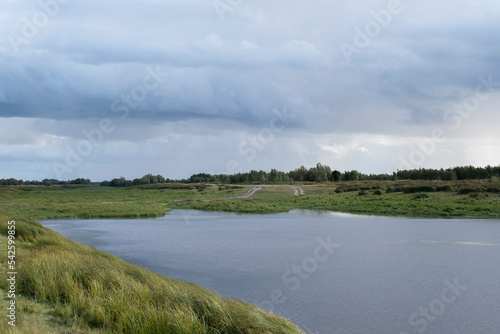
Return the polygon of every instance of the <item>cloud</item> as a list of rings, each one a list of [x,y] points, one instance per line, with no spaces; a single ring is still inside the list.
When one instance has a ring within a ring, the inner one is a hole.
[[[500,4],[495,2],[453,1],[402,1],[403,10],[347,63],[340,49],[341,43],[353,43],[357,28],[364,29],[367,23],[374,20],[373,13],[387,8],[387,2],[359,1],[355,3],[284,1],[262,1],[242,2],[220,20],[211,2],[189,1],[90,1],[62,3],[52,18],[15,51],[9,37],[23,35],[26,23],[43,10],[38,3],[3,1],[0,25],[0,118],[2,157],[13,162],[0,176],[30,174],[33,178],[54,177],[50,163],[64,161],[67,149],[86,139],[83,132],[98,128],[103,118],[111,120],[115,128],[82,164],[66,176],[109,177],[118,167],[129,166],[123,172],[131,177],[146,171],[148,166],[183,178],[191,171],[220,170],[230,161],[239,160],[242,169],[279,167],[286,170],[320,161],[358,170],[356,164],[390,172],[398,167],[398,156],[410,154],[417,143],[431,136],[435,128],[444,129],[448,140],[437,148],[443,154],[426,157],[426,166],[438,167],[452,163],[493,163],[498,151],[490,142],[499,140],[496,127],[500,120],[497,110],[499,83],[487,98],[456,128],[444,116],[475,93],[480,77],[492,76],[495,83],[500,81],[499,48],[493,37],[499,34],[498,15]],[[238,145],[249,136],[269,126],[275,108],[285,107],[296,117],[250,164],[238,154]],[[154,89],[144,91],[150,67],[168,72]],[[483,159],[470,153],[477,147],[489,152]],[[189,157],[187,152],[195,152],[199,159]],[[466,140],[461,147],[456,143],[460,139]]]
[[[358,151],[364,153],[368,154],[370,153],[369,149],[368,149],[365,147],[361,147],[357,149]]]
[[[331,146],[319,144],[321,150],[332,153],[337,156],[342,157],[348,153],[348,149],[345,147],[341,145],[337,144],[331,145]]]

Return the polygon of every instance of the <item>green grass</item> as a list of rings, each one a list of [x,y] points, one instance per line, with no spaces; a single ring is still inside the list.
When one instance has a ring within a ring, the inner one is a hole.
[[[75,218],[120,218],[161,216],[173,209],[195,209],[252,213],[275,213],[298,209],[324,210],[375,215],[456,218],[466,217],[481,218],[500,218],[500,180],[487,181],[433,182],[347,182],[299,185],[307,193],[303,196],[293,196],[293,190],[287,185],[265,186],[250,199],[224,199],[242,194],[253,186],[187,185],[173,184],[120,188],[77,186],[27,187],[0,187],[0,237],[1,259],[0,289],[6,290],[6,226],[8,220],[16,218],[18,235],[17,249],[19,304],[19,324],[14,333],[301,333],[301,331],[288,321],[245,302],[224,298],[195,284],[177,281],[125,262],[111,255],[71,241],[40,225],[32,220]],[[5,332],[5,321],[0,326],[0,331]]]
[[[229,211],[247,213],[267,213],[286,212],[292,209],[326,210],[375,215],[458,218],[463,217],[490,218],[499,218],[500,210],[500,180],[490,181],[398,181],[343,182],[333,183],[300,185],[306,192],[306,196],[293,196],[293,191],[289,185],[266,186],[249,199],[224,199],[242,194],[252,186],[235,186],[164,184],[125,188],[76,186],[70,187],[0,187],[0,212],[29,219],[100,218],[133,218],[161,216],[173,209],[196,209],[216,211]]]
[[[299,329],[285,319],[264,311],[246,302],[224,298],[195,284],[179,281],[153,273],[141,267],[129,264],[114,256],[74,242],[59,235],[34,222],[21,219],[16,220],[17,240],[17,288],[19,293],[31,301],[33,310],[33,317],[40,318],[44,307],[52,308],[52,316],[60,321],[61,325],[85,332],[90,328],[110,333],[302,333]],[[0,213],[1,249],[6,249],[7,221],[13,218]],[[7,290],[6,271],[6,252],[2,250],[0,257],[2,268],[0,280],[0,289]],[[29,317],[20,323],[20,332],[29,332],[31,327],[44,328],[49,325],[44,322],[32,324]],[[21,308],[18,313],[24,317],[27,312]]]
[[[165,203],[186,199],[197,200],[229,197],[243,194],[248,187],[238,186],[194,185],[168,184],[155,185],[124,188],[77,186],[66,187],[62,186],[38,187],[18,186],[0,187],[0,211],[15,216],[20,216],[26,219],[38,220],[72,218],[135,218],[164,216],[169,210]]]
[[[63,333],[82,334],[95,334],[102,333],[102,330],[91,329],[82,322],[73,321],[73,326],[66,326],[62,317],[57,315],[55,308],[44,303],[33,301],[35,300],[18,295],[16,298],[17,318],[15,327],[10,326],[4,318],[0,323],[0,333],[25,334],[59,334]],[[0,301],[0,308],[5,311],[9,305],[9,299],[3,297]],[[6,295],[5,291],[0,289],[2,296]]]
[[[270,213],[287,212],[293,209],[326,210],[357,214],[415,217],[440,218],[500,218],[500,181],[423,182],[407,181],[405,182],[346,182],[301,186],[307,193],[303,196],[295,196],[291,195],[290,187],[270,186],[259,192],[251,199],[223,200],[217,200],[206,202],[192,202],[168,203],[167,208],[172,209],[191,209],[253,213]]]
[[[185,185],[183,184],[159,184],[155,185],[146,185],[127,188],[100,187],[98,186],[80,186],[76,185],[68,186],[36,186],[32,187],[28,186],[4,186],[0,187],[0,198],[1,202],[18,203],[50,202],[61,203],[90,202],[103,202],[132,201],[136,202],[149,201],[165,201],[183,199],[188,198],[192,199],[219,198],[237,195],[244,193],[247,187],[243,186],[222,186],[202,184]]]

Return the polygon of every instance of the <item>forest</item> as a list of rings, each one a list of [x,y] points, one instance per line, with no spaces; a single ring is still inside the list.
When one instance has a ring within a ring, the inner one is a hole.
[[[279,171],[273,168],[269,171],[253,170],[243,173],[229,174],[212,174],[202,173],[194,174],[190,178],[178,180],[166,178],[160,175],[147,174],[140,178],[129,180],[124,177],[117,178],[100,182],[93,182],[89,179],[79,178],[74,180],[62,181],[54,179],[45,179],[41,181],[32,180],[0,179],[0,185],[43,185],[47,186],[54,185],[96,185],[116,187],[125,187],[148,184],[173,183],[207,183],[230,184],[276,184],[296,182],[327,182],[350,181],[389,181],[408,180],[445,181],[491,179],[500,177],[500,165],[495,167],[489,166],[484,167],[462,166],[444,169],[425,169],[399,170],[390,174],[363,174],[356,170],[340,172],[318,162],[315,167],[307,168],[303,166],[288,172]]]

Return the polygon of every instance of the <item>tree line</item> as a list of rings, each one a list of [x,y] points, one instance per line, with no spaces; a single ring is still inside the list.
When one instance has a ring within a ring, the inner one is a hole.
[[[341,172],[337,170],[333,170],[328,166],[319,163],[310,168],[302,166],[286,173],[272,168],[270,171],[254,170],[243,173],[229,174],[212,174],[202,173],[194,174],[190,178],[178,180],[166,178],[160,175],[147,174],[141,178],[130,180],[122,177],[98,183],[94,183],[87,179],[79,178],[74,180],[62,181],[51,179],[45,179],[41,181],[27,181],[12,179],[0,179],[0,185],[96,185],[116,187],[124,187],[140,185],[168,183],[208,183],[231,184],[275,184],[297,182],[318,182],[361,181],[376,180],[380,181],[389,180],[441,180],[446,181],[500,178],[500,165],[495,167],[489,165],[485,167],[463,166],[445,169],[427,169],[423,168],[408,170],[399,170],[390,174],[364,174],[354,170]]]
[[[95,184],[90,179],[78,178],[74,180],[62,181],[55,179],[43,179],[42,181],[34,180],[26,180],[11,178],[7,179],[0,179],[0,185],[26,185],[30,186],[31,185],[35,186],[42,185],[46,186],[57,185],[88,185]]]
[[[315,167],[309,168],[302,166],[290,172],[283,172],[273,169],[269,172],[252,170],[246,173],[239,173],[231,175],[220,174],[216,175],[204,174],[206,173],[192,175],[187,182],[198,183],[277,183],[300,182],[317,182],[360,181],[376,180],[381,181],[388,180],[392,181],[401,180],[441,180],[446,181],[476,179],[490,179],[500,177],[500,166],[494,167],[490,166],[482,167],[467,166],[444,169],[427,169],[423,168],[410,170],[399,170],[390,174],[364,174],[356,170],[347,171],[341,172],[337,170],[333,170],[328,166],[318,163]]]
[[[202,173],[194,174],[188,179],[177,180],[165,179],[160,175],[156,175],[149,174],[139,179],[128,180],[123,177],[109,181],[102,182],[101,185],[106,186],[127,186],[162,183],[172,183],[176,182],[185,183],[206,183],[229,184],[276,184],[296,182],[325,182],[354,181],[363,181],[376,180],[380,181],[413,180],[439,180],[448,181],[459,180],[500,178],[500,165],[495,167],[490,166],[482,167],[467,166],[444,169],[427,169],[423,168],[410,170],[399,170],[390,174],[363,174],[356,170],[347,171],[341,172],[337,170],[333,170],[328,166],[318,163],[316,166],[309,168],[302,166],[292,171],[287,172],[279,171],[273,168],[269,171],[258,170],[253,170],[244,173],[228,174],[214,174]]]

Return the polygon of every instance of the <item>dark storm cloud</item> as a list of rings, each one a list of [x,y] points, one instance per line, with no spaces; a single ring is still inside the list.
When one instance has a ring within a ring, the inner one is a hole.
[[[0,111],[5,116],[20,116],[59,119],[76,119],[99,116],[109,112],[114,93],[127,93],[142,77],[146,64],[158,64],[176,72],[169,83],[130,114],[135,118],[178,120],[183,113],[188,120],[194,117],[234,117],[238,120],[258,123],[264,111],[280,101],[284,104],[331,105],[337,115],[344,112],[334,104],[345,96],[379,94],[393,97],[395,107],[415,111],[411,119],[418,123],[430,105],[456,98],[457,92],[445,92],[451,87],[469,88],[478,75],[495,68],[498,43],[492,43],[499,30],[498,26],[490,22],[457,22],[455,26],[445,26],[394,22],[385,35],[378,36],[370,46],[354,57],[352,66],[335,65],[335,56],[321,51],[323,45],[296,39],[286,40],[270,45],[266,41],[265,32],[255,31],[248,35],[247,22],[227,23],[227,29],[240,26],[245,34],[237,39],[217,35],[217,23],[192,2],[183,5],[177,2],[166,4],[151,2],[143,6],[126,1],[119,6],[90,2],[87,6],[68,4],[67,16],[56,17],[50,32],[34,42],[33,49],[27,47],[19,58],[8,56],[15,66],[6,66],[1,70],[7,79],[2,88],[12,107]],[[314,116],[315,107],[308,107],[303,116]],[[193,24],[189,30],[183,21],[183,17]],[[214,30],[205,30],[206,25]]]
[[[355,45],[356,33],[375,20],[374,14],[388,9],[388,1],[345,3],[318,1],[262,1],[244,2],[226,12],[222,21],[210,1],[69,1],[45,0],[45,4],[59,4],[53,16],[30,38],[11,40],[22,36],[26,24],[44,9],[36,2],[2,1],[0,56],[0,115],[6,124],[23,124],[38,134],[30,142],[40,142],[53,149],[53,155],[70,142],[82,138],[82,130],[96,126],[102,118],[112,119],[117,130],[106,137],[106,143],[124,139],[131,143],[160,140],[162,126],[175,135],[176,140],[190,142],[189,135],[234,133],[235,153],[244,133],[255,134],[274,117],[273,110],[285,107],[295,117],[283,134],[292,138],[282,150],[290,153],[289,161],[301,160],[292,152],[312,145],[307,136],[342,134],[342,139],[326,139],[318,146],[333,154],[354,150],[356,159],[370,150],[347,138],[361,134],[426,137],[429,132],[425,126],[447,126],[443,116],[447,110],[474,93],[480,77],[492,75],[495,81],[500,81],[499,5],[493,2],[461,1],[401,1],[402,10],[363,47],[347,61],[340,47],[343,43]],[[481,108],[481,119],[498,117],[494,108]],[[44,120],[45,130],[33,128],[35,123],[27,120]],[[174,124],[189,124],[182,133],[176,133]],[[322,157],[312,147],[311,160]],[[343,140],[342,148],[328,141]],[[167,147],[174,152],[181,144]],[[7,122],[8,118],[16,118],[17,123]]]

